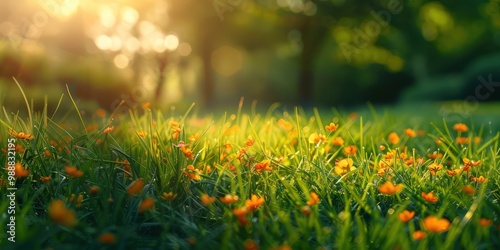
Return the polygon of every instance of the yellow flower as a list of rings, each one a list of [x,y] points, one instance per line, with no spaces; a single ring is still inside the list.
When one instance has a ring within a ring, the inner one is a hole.
[[[131,196],[139,194],[142,192],[144,186],[144,182],[143,179],[138,179],[133,182],[127,187],[127,192],[129,196]]]
[[[415,215],[415,212],[413,211],[405,210],[401,212],[398,216],[399,220],[406,223],[407,222],[411,220]]]
[[[207,194],[202,194],[201,197],[201,203],[206,206],[213,203],[216,199],[215,197],[212,197]]]
[[[252,193],[251,199],[249,199],[245,201],[245,205],[248,209],[253,210],[255,210],[262,205],[265,201],[264,197],[260,197],[260,199],[257,195],[253,194]]]
[[[163,200],[172,200],[176,198],[177,196],[177,194],[172,193],[174,192],[168,192],[170,193],[163,192],[162,196],[160,198]]]
[[[81,206],[83,199],[83,194],[79,194],[77,197],[75,194],[71,194],[70,198],[68,199],[68,203],[74,203],[75,207],[77,208]]]
[[[356,169],[353,165],[353,160],[350,158],[346,158],[348,159],[343,159],[337,162],[337,163],[334,170],[336,174],[341,175],[343,175],[347,173]]]
[[[394,194],[400,191],[403,187],[401,184],[394,185],[390,182],[389,181],[385,183],[378,187],[379,192],[383,194],[390,195]]]
[[[142,213],[146,211],[147,210],[154,209],[155,202],[153,198],[149,197],[149,198],[144,199],[140,204],[138,209],[139,213]]]
[[[443,165],[442,164],[432,163],[428,166],[429,172],[430,170],[431,175],[435,176],[437,172],[438,171],[442,169],[443,167]]]
[[[444,218],[442,219],[437,219],[435,216],[431,215],[427,217],[426,217],[423,222],[426,229],[426,230],[437,233],[441,233],[448,230],[451,224],[448,220]]]
[[[422,192],[421,195],[427,202],[432,203],[436,203],[438,200],[439,199],[438,196],[434,195],[433,192],[434,191],[432,191],[428,193]]]
[[[318,143],[326,141],[326,137],[321,134],[319,134],[315,132],[313,133],[309,136],[308,142],[309,140],[309,143],[314,144],[318,144]]]
[[[75,212],[65,207],[62,200],[55,200],[50,203],[47,209],[48,211],[49,216],[53,222],[57,223],[56,224],[64,226],[70,228],[74,227],[77,223],[77,218]]]
[[[309,206],[312,206],[320,202],[320,200],[318,196],[315,192],[311,192],[310,195],[311,196],[310,200],[305,203]]]

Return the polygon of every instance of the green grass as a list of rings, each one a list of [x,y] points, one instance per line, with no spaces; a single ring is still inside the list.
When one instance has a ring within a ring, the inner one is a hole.
[[[499,229],[499,142],[498,119],[490,124],[478,124],[471,118],[461,121],[469,126],[466,133],[454,130],[455,121],[413,116],[411,112],[391,111],[380,113],[372,107],[370,112],[355,116],[332,109],[306,113],[299,108],[282,112],[275,104],[266,112],[244,111],[240,109],[218,115],[199,115],[192,109],[181,115],[172,110],[164,111],[145,109],[129,110],[129,114],[82,115],[72,98],[76,113],[61,116],[28,110],[26,119],[16,110],[5,110],[0,122],[0,149],[8,151],[8,139],[16,138],[16,161],[29,171],[28,176],[16,178],[16,244],[9,242],[4,229],[0,236],[0,248],[41,249],[232,249],[283,249],[496,249],[500,246]],[[60,222],[49,214],[48,207],[54,200],[62,200],[68,211],[51,212],[70,220],[73,212],[77,219],[76,224]],[[0,222],[3,226],[9,223],[7,195],[11,192],[8,183],[1,187]],[[432,232],[423,221],[430,216],[447,219],[451,225],[442,232]],[[238,217],[233,211],[246,206],[253,194],[265,199],[262,205]],[[388,181],[404,186],[399,192],[389,195],[381,193],[379,187]],[[447,170],[464,168],[464,157],[481,163],[454,176],[449,176]],[[352,158],[353,168],[348,168],[345,174],[336,174],[337,161]],[[136,195],[127,194],[132,183],[141,178],[144,184]],[[408,222],[402,222],[397,216],[404,210],[415,211],[415,216]],[[141,212],[138,207],[147,197],[154,200],[154,208]],[[76,166],[84,175],[74,179],[65,170],[65,166]],[[7,133],[9,129],[34,135],[32,140],[26,140]],[[239,198],[234,204],[225,204],[219,199],[227,194],[235,195]],[[420,194],[432,191],[439,199],[434,203],[427,202]],[[111,244],[104,244],[99,237],[110,232],[117,240]],[[204,205],[200,199],[203,194],[218,198],[213,203]],[[420,230],[426,233],[426,239],[417,240],[411,235]],[[428,167],[435,163],[444,166],[433,175]],[[327,131],[325,127],[332,122],[340,125],[336,131]],[[388,135],[393,132],[398,134],[400,142],[390,142]],[[357,148],[355,155],[348,155],[345,151],[351,144]],[[411,137],[403,132],[408,128],[418,131],[417,136]],[[321,202],[308,205],[313,191]],[[344,139],[343,145],[335,145],[331,142],[338,136]],[[456,137],[467,137],[468,144],[457,144]],[[170,200],[162,199],[163,193],[171,193],[177,196]],[[465,185],[475,189],[474,195],[463,192]],[[0,172],[2,180],[8,180],[8,170]],[[7,165],[7,153],[1,153],[0,160]],[[81,202],[69,198],[82,194]],[[109,133],[102,133],[111,125],[114,129]],[[98,193],[91,193],[91,187],[98,187]],[[40,177],[49,177],[51,181],[43,182]],[[191,150],[193,158],[189,159],[187,149]],[[478,182],[480,176],[486,178],[486,182]],[[442,158],[434,158],[433,154],[442,154]],[[191,164],[196,171],[186,169]],[[258,171],[262,165],[268,169]]]

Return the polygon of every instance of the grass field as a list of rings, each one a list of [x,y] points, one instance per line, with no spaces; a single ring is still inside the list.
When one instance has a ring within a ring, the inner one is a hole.
[[[127,113],[111,114],[101,110],[82,116],[76,105],[74,113],[61,116],[28,110],[25,115],[19,115],[18,110],[3,110],[0,133],[0,160],[6,167],[1,173],[0,221],[4,229],[0,235],[0,249],[322,249],[496,249],[500,246],[499,131],[499,119],[476,123],[472,116],[459,121],[418,116],[406,111],[379,112],[373,109],[367,113],[343,113],[335,110],[307,111],[297,108],[286,111],[272,105],[267,112],[244,111],[238,106],[226,113],[199,115],[193,110],[178,115],[175,110],[162,111],[150,109],[146,104]]]

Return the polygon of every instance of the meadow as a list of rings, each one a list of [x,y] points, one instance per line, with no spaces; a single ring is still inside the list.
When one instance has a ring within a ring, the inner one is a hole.
[[[470,117],[462,121],[417,117],[410,112],[380,112],[374,109],[367,114],[347,113],[336,110],[304,110],[298,107],[287,110],[275,104],[266,111],[245,110],[240,105],[219,114],[199,114],[193,107],[182,113],[175,110],[156,110],[147,103],[121,113],[98,109],[83,115],[73,100],[74,111],[63,115],[48,112],[47,106],[40,112],[34,112],[25,96],[26,105],[22,110],[7,110],[4,106],[0,124],[0,160],[5,166],[0,175],[0,204],[2,231],[0,235],[0,249],[316,249],[497,249],[500,245],[499,194],[499,143],[498,120],[491,123],[477,123]]]

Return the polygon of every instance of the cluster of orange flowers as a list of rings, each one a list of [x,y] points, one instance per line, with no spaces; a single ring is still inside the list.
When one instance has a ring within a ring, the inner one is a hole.
[[[253,211],[257,210],[265,201],[264,197],[258,197],[257,195],[253,194],[252,193],[251,199],[247,199],[244,206],[239,208],[233,209],[233,213],[238,219],[238,221],[242,226],[247,224],[248,220],[246,219],[246,215]]]

